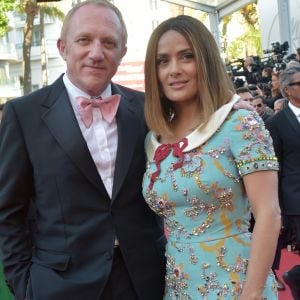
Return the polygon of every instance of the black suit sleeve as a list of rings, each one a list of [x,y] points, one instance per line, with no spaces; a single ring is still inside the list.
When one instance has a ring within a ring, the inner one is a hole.
[[[30,266],[31,254],[31,243],[28,237],[27,222],[28,207],[33,194],[32,170],[29,158],[27,154],[25,143],[22,134],[22,130],[20,125],[12,103],[7,103],[5,107],[0,129],[0,221],[0,258],[3,262],[5,275],[9,286],[15,295],[17,299],[25,298],[27,278]]]
[[[266,121],[266,127],[269,131],[273,141],[274,150],[277,157],[280,163],[280,160],[282,156],[281,154],[282,144],[279,133],[277,127],[276,123],[275,123],[273,118],[272,117],[267,120]]]

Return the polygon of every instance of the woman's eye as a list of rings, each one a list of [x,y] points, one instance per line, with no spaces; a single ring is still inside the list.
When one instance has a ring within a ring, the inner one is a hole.
[[[156,63],[158,65],[164,64],[167,63],[167,59],[162,57],[161,58],[157,58]]]
[[[192,53],[186,53],[183,55],[183,59],[188,60],[193,59],[194,58],[194,54]]]

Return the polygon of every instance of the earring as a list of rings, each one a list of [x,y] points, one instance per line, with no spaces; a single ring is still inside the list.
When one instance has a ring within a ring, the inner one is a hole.
[[[170,124],[173,120],[175,116],[175,112],[172,107],[170,107],[168,113],[168,121]]]

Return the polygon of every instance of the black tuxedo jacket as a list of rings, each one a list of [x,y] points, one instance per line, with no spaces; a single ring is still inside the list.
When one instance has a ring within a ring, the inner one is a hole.
[[[101,294],[110,273],[115,237],[119,239],[120,247],[139,299],[157,300],[162,298],[164,287],[164,276],[165,266],[164,253],[165,239],[161,223],[148,207],[142,196],[142,179],[145,167],[144,138],[147,131],[143,115],[143,106],[144,94],[112,83],[112,94],[121,94],[121,102],[117,113],[118,135],[118,145],[112,199],[108,195],[82,135],[61,77],[55,83],[26,96],[7,102],[1,123],[0,136],[0,238],[1,258],[3,262],[7,279],[17,299],[56,300],[101,300]],[[27,224],[29,208],[32,202],[35,214],[35,225],[28,236]]]
[[[283,214],[288,215],[300,215],[300,124],[291,109],[288,106],[266,121],[266,125],[272,137],[275,150],[277,156],[280,164],[279,181],[279,194],[280,202]]]

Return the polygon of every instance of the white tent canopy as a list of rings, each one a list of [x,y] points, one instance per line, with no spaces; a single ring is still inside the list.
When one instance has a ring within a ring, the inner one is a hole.
[[[219,45],[220,43],[219,29],[218,27],[220,20],[225,16],[231,14],[250,3],[257,2],[253,0],[161,0],[171,3],[176,4],[206,12],[209,14],[210,26],[211,31],[215,38]],[[291,46],[290,20],[289,0],[277,0],[278,12],[280,27],[280,41],[288,41]]]

